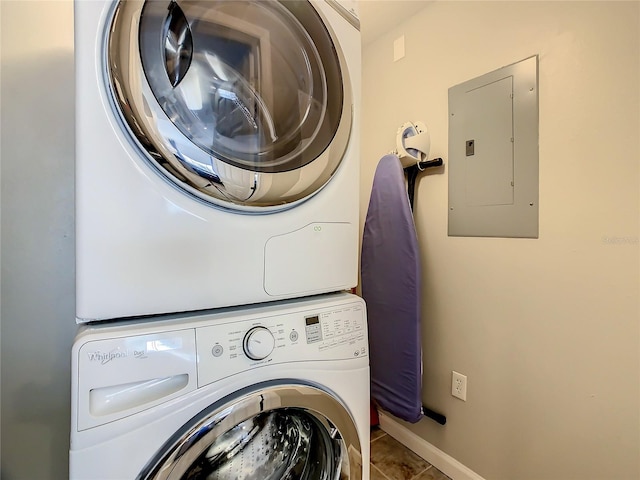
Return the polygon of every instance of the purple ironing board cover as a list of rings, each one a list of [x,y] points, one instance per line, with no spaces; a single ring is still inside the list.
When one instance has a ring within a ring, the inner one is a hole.
[[[364,230],[361,257],[361,279],[362,295],[367,305],[370,353],[371,396],[380,407],[399,418],[414,423],[422,418],[421,388],[422,384],[422,360],[420,318],[420,269],[418,244],[413,217],[406,190],[404,172],[400,161],[396,155],[386,155],[380,160],[376,170]]]

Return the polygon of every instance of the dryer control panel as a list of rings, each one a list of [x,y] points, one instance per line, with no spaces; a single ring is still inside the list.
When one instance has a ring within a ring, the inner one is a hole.
[[[264,366],[295,362],[316,361],[342,361],[361,358],[368,356],[368,348],[365,307],[361,301],[327,307],[282,313],[226,323],[217,323],[195,329],[198,358],[198,387],[202,386],[240,372]]]

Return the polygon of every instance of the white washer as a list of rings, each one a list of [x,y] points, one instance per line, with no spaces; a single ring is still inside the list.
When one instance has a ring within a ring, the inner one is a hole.
[[[76,90],[76,228],[77,322],[206,309],[305,296],[351,288],[357,284],[360,60],[359,22],[352,5],[333,0],[313,1],[171,0],[75,1]]]
[[[70,470],[71,479],[157,479],[208,478],[242,480],[268,480],[369,479],[369,369],[365,303],[361,298],[342,292],[295,301],[287,300],[249,308],[232,307],[207,314],[173,315],[159,321],[106,322],[82,327],[73,345],[72,370],[72,408]]]

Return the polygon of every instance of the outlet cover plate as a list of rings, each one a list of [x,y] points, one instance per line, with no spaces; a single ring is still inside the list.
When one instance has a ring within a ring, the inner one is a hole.
[[[452,383],[451,392],[452,396],[460,399],[466,402],[467,390],[467,377],[464,375],[455,371],[452,371]]]

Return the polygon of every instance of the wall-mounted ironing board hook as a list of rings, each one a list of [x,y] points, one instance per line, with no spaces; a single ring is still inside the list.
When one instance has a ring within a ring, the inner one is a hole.
[[[397,132],[396,139],[396,149],[397,155],[401,162],[404,168],[426,161],[428,157],[430,148],[430,135],[425,124],[419,121],[417,122],[407,122],[400,126]]]
[[[429,168],[437,167],[443,165],[443,161],[442,158],[436,158],[428,161],[420,162],[404,168],[404,170],[407,176],[407,190],[411,208],[413,211],[414,203],[415,189],[415,185],[418,174]]]
[[[423,122],[405,122],[398,130],[396,138],[396,148],[395,152],[400,160],[407,175],[408,187],[408,192],[411,208],[413,211],[415,185],[416,179],[418,174],[426,169],[443,165],[443,160],[439,158],[428,160],[430,145],[430,135],[426,126]]]

